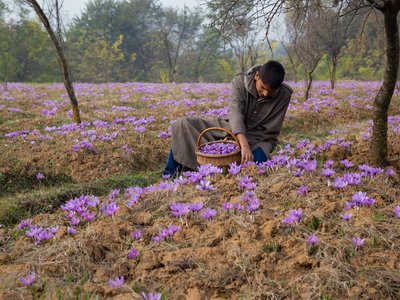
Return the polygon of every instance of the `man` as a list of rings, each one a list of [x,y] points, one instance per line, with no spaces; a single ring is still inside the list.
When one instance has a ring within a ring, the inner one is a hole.
[[[232,82],[229,104],[229,120],[220,118],[216,119],[204,119],[193,117],[180,118],[172,124],[172,145],[166,166],[163,172],[163,177],[173,177],[184,167],[192,169],[196,169],[198,165],[195,152],[196,140],[202,131],[210,127],[222,127],[231,131],[235,134],[241,146],[242,164],[251,161],[259,163],[266,161],[277,144],[277,141],[289,103],[293,91],[289,86],[283,83],[285,72],[284,68],[279,62],[270,60],[263,65],[258,65],[253,67],[245,73],[236,75]],[[209,131],[204,136],[204,142],[222,138],[227,134],[222,131]]]

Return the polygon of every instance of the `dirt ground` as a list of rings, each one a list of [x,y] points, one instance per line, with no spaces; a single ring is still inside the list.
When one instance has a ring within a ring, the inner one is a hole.
[[[0,228],[0,299],[25,299],[33,296],[44,299],[81,297],[127,299],[141,299],[140,292],[160,292],[164,299],[397,299],[400,295],[400,221],[393,210],[400,205],[400,115],[398,105],[390,109],[389,139],[389,166],[374,171],[370,153],[371,109],[366,109],[371,103],[378,84],[342,83],[337,91],[331,92],[322,81],[315,88],[312,100],[302,101],[301,85],[293,84],[296,92],[281,137],[282,143],[271,158],[272,164],[264,167],[249,165],[236,175],[230,174],[226,168],[222,174],[206,175],[201,179],[210,181],[215,190],[199,190],[199,179],[186,183],[181,180],[195,178],[188,174],[178,181],[160,179],[160,183],[143,189],[121,190],[118,196],[99,197],[100,204],[91,208],[95,215],[93,220],[71,226],[64,210],[32,216],[31,223],[46,228],[59,226],[53,238],[36,245],[32,237],[26,236],[27,228]],[[104,133],[117,131],[124,137],[95,144],[97,152],[69,150],[77,136],[77,131],[72,135],[52,135],[52,141],[30,144],[32,136],[3,140],[1,147],[11,153],[18,166],[3,158],[2,173],[20,172],[27,176],[35,176],[38,171],[55,178],[58,172],[77,182],[124,173],[129,168],[139,168],[152,160],[155,166],[161,164],[168,150],[169,139],[155,138],[159,132],[168,131],[168,122],[194,109],[200,114],[212,108],[223,107],[226,100],[226,86],[197,86],[188,92],[186,86],[175,87],[173,92],[161,85],[125,87],[111,84],[102,86],[84,86],[79,95],[91,92],[81,106],[88,117],[91,105],[98,109],[97,115],[90,116],[91,121],[100,119],[101,108],[109,110],[114,100],[107,101],[107,94],[129,95],[123,106],[136,108],[124,116],[149,117],[154,115],[156,119],[143,134],[133,131],[131,123],[128,130],[121,131],[122,125],[113,123]],[[32,130],[40,123],[40,131],[64,119],[55,116],[50,119],[39,117],[40,107],[24,123],[17,117],[10,123],[10,113],[3,107],[0,130],[3,134],[23,129]],[[261,205],[251,213],[243,196],[252,189],[238,186],[247,175],[256,185],[254,192]],[[172,215],[170,205],[174,203],[200,203],[204,204],[201,212],[191,212],[179,218]],[[1,104],[20,108],[26,112],[30,106],[22,100],[34,93],[26,88],[14,93],[14,101],[4,100]],[[361,181],[338,189],[334,184],[336,178],[343,178],[346,173],[357,173]],[[346,208],[358,192],[364,193],[375,203]],[[157,243],[153,238],[172,223],[182,229]],[[112,216],[105,216],[99,207],[115,200],[119,208]],[[302,217],[290,225],[284,221],[294,209],[302,209]],[[19,278],[32,272],[36,272],[36,280],[30,287],[24,286]],[[111,288],[107,280],[124,275],[125,283],[121,288]],[[335,173],[330,179],[321,174],[325,163],[330,160]],[[217,215],[208,220],[201,215],[209,208],[214,209]],[[224,202],[240,205],[245,209],[224,210]],[[104,113],[103,120],[112,121],[122,112]],[[142,100],[144,88],[153,90],[152,100]],[[318,242],[313,246],[306,242],[311,233],[318,237]],[[357,237],[364,239],[363,246],[356,247],[351,240]],[[192,100],[173,105],[166,100],[183,100],[191,96]],[[139,252],[137,258],[129,258],[128,254],[133,247]],[[143,235],[136,241],[130,234],[139,229]],[[133,193],[137,196],[137,204],[127,207]],[[126,153],[120,149],[126,143],[133,153]],[[96,105],[89,101],[96,89]],[[354,166],[345,167],[342,161],[348,159]],[[350,213],[352,217],[347,222],[341,215]],[[76,234],[67,233],[68,226],[75,228]],[[304,165],[315,160],[316,166],[308,168]],[[40,106],[43,100],[31,100]],[[194,99],[210,99],[193,103]],[[149,103],[157,107],[157,113]]]

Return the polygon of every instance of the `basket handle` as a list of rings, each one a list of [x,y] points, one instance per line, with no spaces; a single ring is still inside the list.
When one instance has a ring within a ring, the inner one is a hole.
[[[220,127],[211,127],[206,129],[199,135],[199,136],[196,143],[196,147],[199,148],[201,140],[201,139],[206,132],[213,130],[219,130],[224,131],[233,137],[239,148],[239,149],[241,148],[239,140],[236,137],[232,132],[224,128]]]

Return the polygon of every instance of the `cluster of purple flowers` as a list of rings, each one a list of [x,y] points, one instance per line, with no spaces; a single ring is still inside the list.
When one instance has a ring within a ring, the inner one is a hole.
[[[181,230],[181,228],[182,227],[171,224],[164,229],[160,231],[160,233],[152,238],[153,241],[158,243],[159,242],[166,238],[171,237],[177,232]]]
[[[285,224],[290,225],[291,225],[300,221],[302,217],[302,209],[300,208],[298,209],[291,210],[290,209],[289,214],[286,218],[284,218],[282,222]]]
[[[144,192],[144,189],[140,187],[130,187],[126,189],[125,192],[124,196],[127,198],[128,198],[127,206],[130,207],[134,204],[137,204],[138,202],[138,201]]]
[[[353,207],[370,206],[374,204],[375,202],[375,200],[367,196],[366,193],[362,192],[358,192],[353,195],[352,200],[351,202],[347,202],[345,203],[345,207],[346,209],[350,209]]]
[[[94,196],[82,195],[82,196],[69,200],[65,204],[61,206],[61,209],[67,212],[66,214],[66,218],[69,219],[69,224],[73,226],[80,224],[82,220],[88,222],[92,221],[95,217],[97,208],[100,202],[98,198]],[[76,232],[74,229],[70,229],[68,232],[72,234]]]
[[[59,228],[58,226],[45,228],[30,224],[31,225],[27,225],[27,227],[23,227],[20,222],[19,227],[20,228],[28,228],[25,232],[26,236],[33,238],[35,242],[35,245],[38,245],[42,243],[42,242],[50,239],[58,232]]]
[[[74,152],[78,152],[81,149],[86,149],[95,152],[96,150],[93,145],[93,144],[85,140],[82,141],[72,146],[74,147],[72,148]]]
[[[198,149],[200,152],[206,154],[212,154],[225,155],[234,152],[238,150],[238,148],[237,144],[233,143],[228,143],[217,142],[213,143],[207,144]]]
[[[247,176],[243,176],[239,181],[239,187],[243,189],[255,190],[256,186],[257,188],[257,183],[253,182],[253,178]]]

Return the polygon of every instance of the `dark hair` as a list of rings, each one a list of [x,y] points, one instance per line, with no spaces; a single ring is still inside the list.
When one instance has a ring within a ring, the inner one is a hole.
[[[273,90],[279,88],[282,83],[284,79],[285,73],[285,69],[279,62],[271,60],[261,66],[260,69],[260,77],[263,83],[270,86]]]

